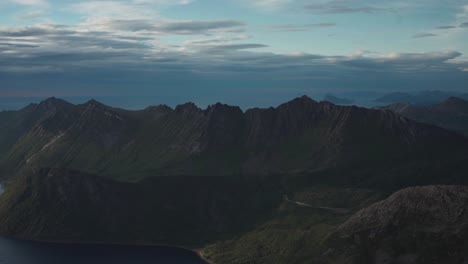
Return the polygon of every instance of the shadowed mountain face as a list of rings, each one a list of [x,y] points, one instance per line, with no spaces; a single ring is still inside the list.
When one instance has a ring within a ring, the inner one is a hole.
[[[256,181],[218,177],[177,176],[156,178],[136,183],[123,183],[75,171],[60,169],[36,169],[27,172],[17,178],[0,198],[0,234],[17,238],[57,241],[73,241],[123,243],[162,243],[178,245],[202,245],[208,239],[220,238],[235,232],[240,232],[268,214],[281,198],[274,185],[260,184]]]
[[[275,108],[263,109],[250,109],[243,113],[240,108],[217,103],[203,110],[190,103],[177,106],[174,110],[165,106],[152,107],[139,111],[130,111],[112,108],[93,101],[80,105],[73,105],[59,99],[51,98],[37,105],[30,105],[19,112],[0,112],[0,162],[3,177],[11,176],[21,169],[37,167],[62,167],[132,181],[152,176],[171,175],[252,175],[306,173],[328,169],[370,166],[388,167],[396,170],[400,166],[406,166],[419,160],[456,161],[445,153],[465,158],[467,141],[456,135],[441,129],[416,123],[388,111],[373,110],[355,107],[337,106],[327,102],[318,103],[307,97],[301,97]]]
[[[447,100],[439,104],[428,106],[420,106],[403,103],[394,104],[381,108],[393,111],[406,117],[421,122],[436,125],[443,128],[455,131],[468,136],[468,101],[456,97],[452,97]]]

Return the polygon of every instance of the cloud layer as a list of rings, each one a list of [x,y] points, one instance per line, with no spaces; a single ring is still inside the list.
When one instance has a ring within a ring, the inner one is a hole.
[[[128,87],[140,86],[142,92],[148,93],[160,89],[187,87],[187,83],[200,91],[220,84],[227,89],[239,89],[247,87],[260,90],[266,87],[290,89],[342,89],[348,88],[382,89],[392,83],[404,87],[413,85],[417,87],[441,85],[450,78],[452,88],[460,88],[468,82],[468,75],[464,71],[468,66],[467,62],[455,62],[462,54],[455,51],[420,53],[373,54],[361,52],[347,56],[329,56],[305,53],[284,54],[260,51],[269,45],[245,41],[251,40],[245,35],[232,35],[228,37],[218,37],[198,38],[200,36],[242,28],[243,23],[236,21],[192,21],[128,20],[105,20],[86,23],[80,26],[44,25],[25,27],[4,27],[0,29],[0,76],[4,82],[5,91],[15,88],[35,87],[39,90],[62,86],[66,89],[83,88],[87,93],[98,87],[102,93],[128,93]],[[161,42],[160,37],[169,34],[193,35],[194,39],[179,46]],[[18,80],[19,73],[22,77],[30,75],[34,77]],[[285,30],[291,29],[288,25],[276,27]]]
[[[425,44],[453,34],[466,32],[468,8],[457,9],[458,15],[452,20],[440,25],[433,24],[410,31],[402,28],[405,40],[388,38],[389,43],[410,42],[412,52],[392,52],[372,51],[342,52],[335,47],[354,47],[375,50],[364,45],[382,32],[376,22],[367,40],[354,37],[349,24],[350,18],[391,16],[401,11],[423,6],[428,1],[416,0],[410,3],[395,1],[374,2],[366,0],[268,0],[249,1],[249,13],[251,6],[274,13],[275,17],[304,16],[300,19],[280,20],[245,19],[248,15],[231,18],[219,13],[203,20],[192,18],[168,19],[159,12],[168,6],[191,6],[199,1],[183,0],[178,1],[158,0],[74,1],[61,7],[69,13],[80,17],[79,22],[61,24],[52,20],[38,23],[57,2],[42,0],[9,0],[9,4],[26,8],[16,18],[17,24],[25,26],[0,25],[0,97],[15,94],[54,95],[59,91],[66,94],[99,94],[104,95],[138,93],[179,97],[190,96],[200,98],[222,95],[229,98],[256,95],[257,100],[266,94],[277,93],[292,95],[308,94],[319,91],[325,93],[340,90],[364,90],[453,89],[464,90],[468,81],[468,62],[460,49],[446,50],[450,45],[439,45],[440,49]],[[321,43],[332,34],[338,34],[337,40]],[[332,46],[340,52],[331,52],[328,46]],[[339,35],[347,35],[346,41],[339,39]],[[445,4],[456,0],[444,0]],[[305,47],[309,52],[301,51]]]

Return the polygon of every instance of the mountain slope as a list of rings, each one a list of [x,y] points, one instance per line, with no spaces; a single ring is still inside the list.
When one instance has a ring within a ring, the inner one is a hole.
[[[274,185],[269,186],[255,181],[220,177],[161,177],[137,183],[123,183],[75,171],[60,169],[35,169],[17,178],[0,198],[0,234],[17,238],[40,240],[87,242],[138,243],[158,243],[185,246],[195,246],[242,231],[267,216],[281,198]]]
[[[411,119],[421,122],[431,124],[461,133],[468,136],[468,102],[460,98],[453,97],[439,104],[428,106],[419,106],[408,104],[402,104],[402,103],[390,105],[382,108],[393,111]]]
[[[358,212],[338,228],[336,233],[330,243],[333,247],[327,250],[322,259],[324,263],[463,263],[468,260],[468,244],[466,243],[468,235],[468,214],[466,210],[468,203],[468,187],[462,186],[428,186],[411,188],[400,191],[388,198]]]
[[[0,234],[20,238],[44,240],[91,241],[133,243],[161,243],[179,245],[201,246],[206,257],[219,263],[309,263],[332,248],[342,248],[346,255],[327,255],[327,260],[339,260],[358,253],[348,250],[346,238],[331,236],[355,212],[401,188],[416,185],[468,183],[468,140],[459,134],[408,119],[392,111],[340,106],[327,102],[317,102],[307,97],[300,97],[274,108],[242,110],[238,107],[218,103],[203,110],[190,103],[171,108],[164,106],[149,107],[138,112],[108,107],[93,100],[77,106],[54,98],[16,112],[0,113],[1,139],[0,177],[7,179],[6,191],[0,198]],[[389,213],[399,218],[406,209],[397,207]],[[429,197],[428,202],[437,206],[451,208],[451,203],[440,204]],[[413,199],[422,207],[425,199],[423,193]],[[372,218],[366,218],[370,227]]]
[[[454,161],[446,153],[458,158],[467,157],[467,140],[440,129],[415,123],[390,112],[355,107],[337,106],[327,102],[318,103],[307,97],[300,97],[276,108],[262,109],[249,109],[244,113],[237,107],[217,104],[203,110],[190,103],[171,109],[164,106],[152,107],[139,111],[130,111],[112,108],[93,101],[80,105],[74,105],[52,98],[17,112],[1,113],[0,124],[8,129],[0,131],[1,153],[0,165],[3,177],[14,176],[20,169],[38,167],[59,167],[73,169],[134,182],[149,176],[174,175],[253,175],[307,173],[326,169],[369,166],[396,168],[422,158],[426,163],[429,159]],[[12,118],[16,122],[11,125]]]
[[[371,190],[355,189],[330,189],[322,186],[304,192],[314,198],[307,201],[307,196],[296,195],[293,199],[299,199],[311,204],[311,206],[284,203],[278,208],[273,217],[260,226],[231,240],[221,241],[206,247],[203,252],[204,256],[216,263],[235,263],[239,264],[256,263],[287,263],[300,264],[304,263],[339,264],[375,264],[394,263],[417,264],[452,264],[465,263],[468,259],[468,214],[466,210],[468,203],[468,186],[430,186],[409,188],[399,191],[382,201],[369,205],[382,195]],[[313,206],[317,204],[332,206],[353,205],[349,212],[342,212],[320,209]],[[330,198],[339,202],[329,202]],[[353,210],[363,208],[357,212]]]

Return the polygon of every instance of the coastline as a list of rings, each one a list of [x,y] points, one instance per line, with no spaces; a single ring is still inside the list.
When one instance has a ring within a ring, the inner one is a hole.
[[[200,248],[198,247],[183,246],[167,244],[149,243],[143,243],[135,242],[137,243],[115,242],[91,241],[82,241],[60,240],[31,239],[19,238],[10,236],[0,235],[0,237],[12,240],[23,241],[35,243],[63,244],[64,245],[99,245],[103,246],[107,245],[112,246],[124,246],[147,247],[173,248],[182,250],[193,253],[195,255],[201,260],[207,264],[214,264],[214,263],[205,258],[202,253]]]
[[[193,250],[193,252],[195,252],[199,257],[201,259],[208,264],[216,264],[206,258],[202,253],[201,250]]]

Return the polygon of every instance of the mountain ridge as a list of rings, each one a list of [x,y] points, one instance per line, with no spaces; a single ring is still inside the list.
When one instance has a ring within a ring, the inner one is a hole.
[[[244,111],[238,107],[218,103],[202,109],[191,103],[182,104],[173,109],[163,105],[136,111],[113,108],[92,100],[85,104],[73,105],[52,97],[32,108],[0,114],[0,126],[11,126],[6,117],[2,122],[2,116],[15,116],[19,125],[10,128],[16,133],[0,136],[9,139],[0,155],[0,164],[6,176],[25,167],[60,167],[82,170],[89,173],[103,175],[113,175],[124,180],[138,180],[151,175],[180,175],[184,174],[203,175],[278,174],[303,173],[336,167],[355,166],[368,162],[387,163],[390,158],[403,160],[404,155],[429,155],[438,156],[441,151],[449,148],[453,151],[465,151],[466,140],[450,132],[411,121],[391,112],[362,108],[354,106],[337,106],[329,102],[317,102],[307,96],[303,96],[282,104],[275,108],[255,108]],[[426,144],[432,144],[431,151],[422,150]]]
[[[425,106],[414,105],[409,103],[400,103],[394,104],[380,108],[381,109],[392,111],[419,122],[431,124],[463,134],[468,137],[468,101],[458,97],[451,97],[446,100],[437,104]]]
[[[468,184],[468,139],[454,132],[431,125],[417,122],[389,110],[369,109],[352,106],[337,106],[329,102],[317,102],[307,97],[301,97],[272,108],[255,108],[244,111],[238,107],[219,103],[203,109],[190,102],[173,108],[162,105],[134,111],[109,107],[94,101],[78,105],[71,105],[55,99],[14,112],[0,112],[0,177],[6,181],[6,192],[0,196],[0,234],[25,239],[61,241],[65,240],[134,243],[156,243],[201,246],[204,257],[216,263],[259,263],[263,264],[308,263],[335,248],[346,250],[344,255],[327,255],[326,261],[357,253],[344,246],[341,239],[334,236],[346,222],[359,217],[362,211],[374,210],[372,204],[402,188],[421,185]],[[392,207],[394,215],[400,215],[401,207]],[[341,208],[340,213],[322,208]],[[431,245],[421,238],[424,245]]]

